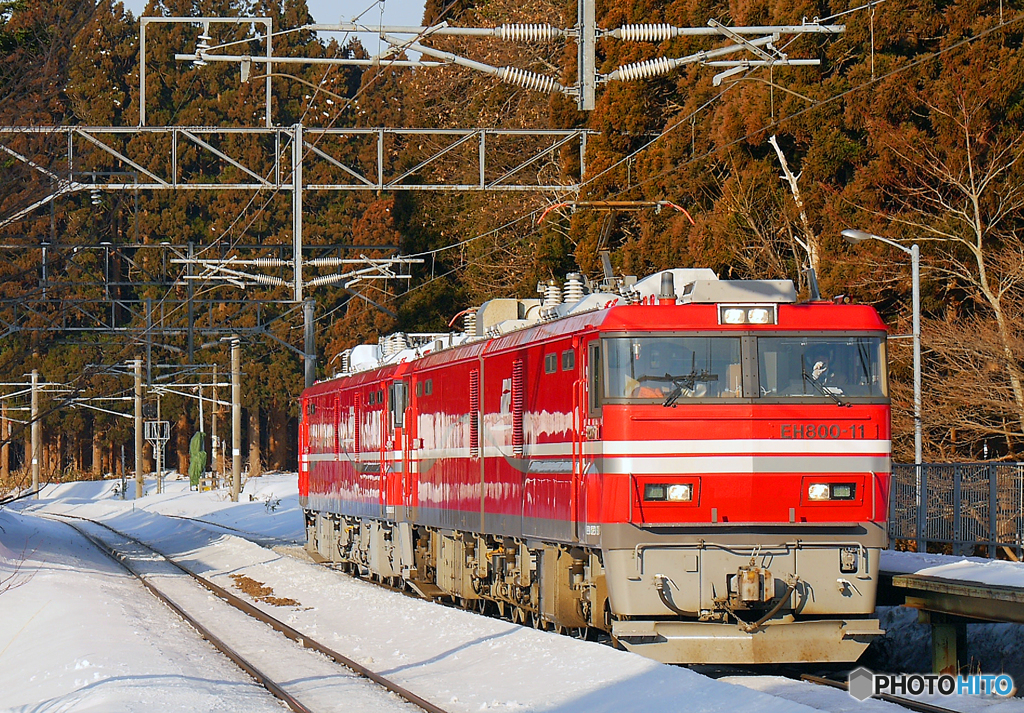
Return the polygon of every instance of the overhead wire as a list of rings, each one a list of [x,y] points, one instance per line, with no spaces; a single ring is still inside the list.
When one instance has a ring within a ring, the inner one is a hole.
[[[66,385],[72,386],[72,394],[78,393],[79,389],[79,384],[85,380],[102,374],[103,370],[99,368],[93,369],[86,368]],[[38,419],[40,420],[62,407],[67,405],[71,400],[67,398],[66,397],[43,413],[39,414]],[[257,194],[254,194],[247,205],[231,224],[225,232],[221,234],[220,240],[233,228],[241,217],[255,201]],[[175,289],[173,284],[166,289],[161,297],[154,299],[154,306],[158,307],[163,305],[168,297]],[[272,201],[274,196],[271,196],[257,212],[242,231],[247,230]],[[138,345],[127,345],[119,351],[115,360],[117,362],[131,351]],[[307,103],[300,120],[304,119],[313,102],[311,98],[311,102]],[[165,317],[172,315],[177,311],[184,309],[180,304],[176,309],[172,309],[170,313],[163,313],[162,316]],[[145,331],[142,334],[135,337],[137,340],[148,339],[151,335]],[[149,329],[157,333],[160,329],[159,325],[154,325]],[[230,247],[234,249],[241,237],[241,234]],[[184,270],[180,270],[176,282],[183,276]],[[337,112],[336,120],[348,105]],[[48,323],[52,326],[56,317],[52,317]],[[29,424],[23,424],[21,429],[17,429],[19,433]],[[193,74],[191,87],[197,80]],[[328,67],[324,77],[326,80],[326,73],[330,71],[331,67]],[[13,441],[14,435],[13,433],[9,440]],[[357,92],[357,96],[364,88],[361,87],[360,92]],[[275,197],[279,189],[274,191]],[[343,48],[339,43],[339,50]],[[273,169],[270,175],[269,173],[267,178],[272,175]],[[220,286],[216,286],[210,289],[215,289]],[[200,290],[204,289],[201,285]],[[136,215],[136,220],[139,218]],[[206,249],[210,247],[209,245]]]
[[[1023,13],[938,50],[925,54],[883,75],[867,80],[800,110],[755,129],[725,144],[717,146],[698,156],[693,157],[614,194],[619,195],[627,191],[643,186],[741,143],[776,126],[780,126],[862,90],[882,82],[952,51],[1016,24],[1024,19]],[[730,85],[689,114],[665,128],[653,139],[595,175],[581,182],[575,192],[590,185],[628,160],[647,150],[678,127],[719,99],[734,85]],[[415,257],[426,257],[467,245],[531,218],[539,211],[535,210],[509,220],[503,225],[450,245],[411,255]],[[466,265],[458,265],[408,290],[406,294],[462,270]],[[87,377],[98,376],[100,372],[89,373],[85,371],[70,382],[76,384]],[[515,239],[517,243],[538,233],[540,228],[535,227],[528,233]],[[335,122],[341,114],[365,88],[361,88],[336,115]],[[241,217],[241,213],[222,235],[226,235]],[[242,231],[247,230],[257,218],[253,217]],[[340,309],[340,305],[323,317],[329,316]],[[497,246],[483,255],[492,254],[498,250]],[[259,209],[258,214],[265,210],[269,202]],[[343,304],[349,303],[353,297],[348,297]],[[449,2],[444,12],[454,4]],[[133,347],[125,347],[124,353]]]
[[[238,232],[238,236],[228,245],[227,250],[235,249],[246,232],[258,220],[281,191],[280,187],[276,187],[271,190],[271,194],[255,212]],[[382,69],[378,69],[352,96],[348,98],[345,104],[336,110],[327,128],[333,127],[351,105],[382,76]],[[256,192],[231,223],[214,242],[200,249],[198,256],[222,243],[225,237],[233,231],[257,199],[260,193]],[[303,121],[315,102],[322,85],[333,68],[333,64],[326,68],[320,83],[304,107],[299,123]],[[397,48],[396,51],[401,51],[422,38],[422,32]],[[199,282],[198,288],[204,292],[219,289],[221,285],[210,286]],[[455,4],[449,2],[439,14],[438,20],[442,19]],[[357,20],[379,3],[373,2],[354,19]],[[344,39],[350,35],[346,32],[338,46],[338,52],[345,51]],[[161,304],[174,288],[172,284],[166,291],[160,302]],[[303,158],[309,155],[315,146],[315,142],[304,152]],[[175,283],[184,276],[185,270],[181,269]],[[269,181],[275,170],[272,168],[265,178]],[[321,133],[320,140],[327,134]],[[291,31],[286,31],[278,34],[284,34]],[[177,310],[184,309],[180,305]],[[159,329],[154,325],[153,330]],[[300,27],[296,31],[304,28]]]
[[[1016,17],[986,29],[953,44],[922,56],[883,75],[864,81],[837,94],[830,96],[798,111],[759,127],[725,144],[713,147],[699,156],[695,156],[659,173],[611,194],[610,197],[617,197],[629,191],[644,186],[693,164],[702,161],[748,140],[776,126],[780,126],[871,86],[935,59],[945,54],[1024,20],[1024,12]],[[573,192],[577,194],[583,189],[618,167],[645,151],[682,125],[717,101],[736,85],[735,81],[696,109],[668,126],[655,137],[642,146],[626,155],[597,174],[581,182]],[[494,234],[494,229],[463,240],[449,247],[460,247]],[[499,229],[503,229],[536,215],[537,209],[509,221]],[[414,257],[430,256],[448,250],[449,245],[437,249],[414,254]],[[529,232],[514,239],[518,242],[539,233],[539,225]],[[411,288],[410,292],[448,275],[450,271]],[[880,3],[863,4],[859,9]],[[562,194],[556,201],[562,200],[567,194]],[[497,252],[496,248],[485,254]],[[846,12],[831,17],[838,17]]]

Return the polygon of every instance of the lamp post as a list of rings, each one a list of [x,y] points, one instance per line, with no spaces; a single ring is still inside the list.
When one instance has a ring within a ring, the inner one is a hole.
[[[920,259],[919,246],[915,243],[909,248],[887,238],[859,230],[847,229],[840,234],[850,243],[855,245],[866,240],[878,240],[902,251],[911,256],[912,272],[912,300],[914,383],[914,418],[915,464],[918,500],[918,551],[921,551],[924,535],[923,528],[924,524],[920,506],[923,502],[922,443],[922,422],[921,418],[922,396],[920,313]]]

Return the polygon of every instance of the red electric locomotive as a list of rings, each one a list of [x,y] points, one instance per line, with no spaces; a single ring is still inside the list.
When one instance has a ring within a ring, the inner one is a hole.
[[[874,616],[879,554],[884,545],[890,469],[890,419],[885,356],[886,329],[872,307],[817,301],[798,303],[791,281],[719,281],[711,271],[675,269],[640,280],[608,278],[588,294],[586,280],[571,274],[563,290],[552,282],[542,300],[494,299],[470,314],[465,334],[397,335],[345,352],[342,374],[314,385],[302,395],[299,480],[311,554],[433,597],[447,597],[467,607],[497,609],[515,620],[564,631],[605,630],[622,646],[664,662],[763,663],[855,660],[880,629]]]

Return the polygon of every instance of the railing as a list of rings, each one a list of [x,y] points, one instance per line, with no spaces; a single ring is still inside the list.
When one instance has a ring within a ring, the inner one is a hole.
[[[989,558],[995,558],[1000,547],[1009,556],[1024,560],[1024,463],[951,463],[947,464],[893,464],[889,514],[890,546],[894,546],[897,539],[916,541],[918,552],[925,552],[929,544],[950,545],[954,555],[974,555],[978,546],[986,547]]]

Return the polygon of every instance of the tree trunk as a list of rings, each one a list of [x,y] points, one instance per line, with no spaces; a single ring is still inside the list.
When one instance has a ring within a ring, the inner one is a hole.
[[[177,422],[176,431],[176,437],[177,469],[179,473],[187,475],[188,471],[189,447],[189,443],[192,436],[190,418],[189,420],[188,412],[183,410]]]
[[[6,488],[10,479],[10,423],[8,419],[8,410],[7,401],[2,402],[2,416],[0,416],[0,438],[3,444],[0,448],[0,478]]]
[[[85,473],[86,450],[85,441],[81,434],[75,434],[71,440],[72,447],[71,450],[71,461],[75,472],[80,475]]]
[[[54,456],[54,471],[58,482],[63,482],[67,447],[67,439],[63,430],[58,428],[56,439],[56,444]]]
[[[769,142],[776,152],[783,171],[783,178],[788,184],[798,211],[800,222],[800,227],[804,240],[796,239],[807,252],[809,265],[816,274],[819,270],[820,254],[819,241],[817,236],[812,230],[801,195],[798,185],[798,176],[794,175],[789,168],[785,157],[774,136],[769,138]]]
[[[259,477],[262,472],[262,464],[260,443],[261,439],[260,416],[258,407],[253,407],[248,410],[249,416],[249,477]]]
[[[103,446],[103,440],[104,434],[94,427],[92,442],[92,456],[91,471],[94,477],[102,478],[105,472],[103,460],[104,451]]]
[[[271,467],[278,470],[286,468],[288,439],[287,436],[287,427],[288,423],[287,414],[284,410],[278,407],[272,407],[269,413],[269,443]]]

